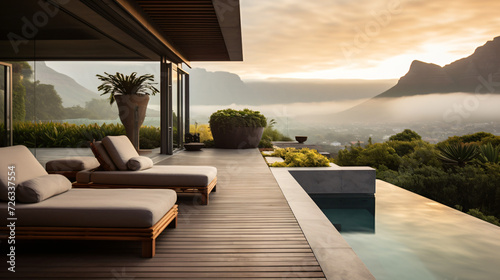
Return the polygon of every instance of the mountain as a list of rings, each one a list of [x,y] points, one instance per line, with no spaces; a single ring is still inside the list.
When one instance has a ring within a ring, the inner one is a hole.
[[[468,57],[458,60],[443,67],[435,64],[422,62],[417,60],[413,61],[407,74],[400,78],[397,84],[393,87],[379,95],[375,98],[380,98],[410,96],[425,94],[438,93],[463,92],[500,93],[500,87],[494,87],[485,85],[485,81],[496,83],[500,82],[500,36],[482,46],[477,48],[473,54]]]
[[[396,85],[384,92],[366,101],[347,110],[334,114],[330,114],[327,118],[342,122],[371,122],[375,123],[394,122],[417,122],[442,121],[459,124],[463,121],[483,121],[498,119],[498,110],[490,107],[500,99],[500,51],[500,36],[476,49],[472,55],[442,67],[435,64],[418,61],[413,61],[407,74],[400,78]]]
[[[228,106],[234,104],[248,106],[255,106],[275,104],[308,103],[330,102],[350,100],[364,100],[374,97],[379,93],[389,89],[397,80],[354,80],[270,79],[257,81],[253,80],[243,80],[236,74],[223,71],[212,72],[202,68],[196,68],[186,69],[190,74],[190,81],[191,105],[210,106]],[[158,82],[160,76],[158,63],[116,62],[67,62],[51,61],[41,67],[53,68],[49,72],[63,73],[79,84],[88,89],[96,89],[101,82],[95,77],[95,73],[114,73],[118,72],[125,73],[138,72],[138,74],[153,74]],[[160,101],[160,95],[151,96],[150,105],[159,107]],[[61,84],[54,82],[57,92],[64,85],[61,79]],[[71,97],[63,96],[64,105],[71,100]],[[37,78],[47,75],[52,76],[47,73],[39,73]]]
[[[188,71],[190,74],[190,91],[191,97],[190,101],[192,105],[228,105],[233,103],[240,104],[246,104],[238,102],[242,100],[245,100],[248,95],[248,89],[246,85],[239,76],[233,73],[220,71],[215,72],[211,72],[201,68],[193,68]]]
[[[243,81],[237,74],[221,71],[211,72],[201,68],[194,68],[189,71],[190,75],[191,105],[231,105],[231,104],[256,106],[263,105],[280,104],[303,103],[314,103],[365,99],[373,97],[379,92],[388,88],[394,84],[395,80],[332,80],[320,79],[316,80],[308,79],[271,79],[259,81]]]
[[[58,72],[51,68],[47,66],[45,62],[41,61],[37,61],[36,64],[35,79],[40,81],[43,84],[49,84],[54,85],[57,92],[61,97],[63,102],[63,107],[70,107],[78,105],[84,107],[86,102],[87,102],[94,98],[100,98],[99,94],[93,92],[79,84],[72,78],[64,74]],[[35,69],[34,65],[31,64],[32,68]]]

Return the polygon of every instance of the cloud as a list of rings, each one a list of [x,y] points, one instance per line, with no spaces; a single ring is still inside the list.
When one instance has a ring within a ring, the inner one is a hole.
[[[500,0],[479,0],[475,1],[463,0],[450,1],[446,0],[362,0],[352,1],[340,0],[334,1],[328,0],[303,1],[299,0],[254,0],[241,2],[244,63],[193,63],[194,66],[206,68],[211,71],[220,70],[235,72],[244,78],[287,77],[295,77],[290,73],[297,73],[322,71],[338,77],[340,75],[353,75],[352,78],[361,78],[355,72],[372,67],[373,71],[361,74],[368,78],[372,74],[389,69],[393,79],[404,75],[413,59],[420,59],[439,64],[445,64],[469,55],[479,46],[499,35],[498,30],[500,19],[496,14],[500,7]],[[399,57],[402,62],[398,63],[397,69],[390,69],[390,65],[379,66],[394,57]]]
[[[218,110],[229,108],[240,110],[247,108],[254,110],[259,111],[269,119],[275,119],[281,126],[288,121],[295,122],[302,120],[307,120],[313,123],[324,121],[328,121],[323,117],[325,116],[340,112],[360,104],[365,100],[359,99],[357,100],[349,100],[325,102],[301,102],[286,104],[254,105],[242,105],[232,104],[223,106],[221,105],[195,105],[191,106],[191,119],[200,123],[207,123],[210,115],[214,112]]]

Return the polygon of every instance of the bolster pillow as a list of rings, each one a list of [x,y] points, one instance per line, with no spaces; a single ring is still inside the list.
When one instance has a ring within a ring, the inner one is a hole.
[[[152,162],[151,158],[143,156],[139,156],[135,157],[132,157],[132,158],[128,160],[127,165],[128,169],[134,171],[136,171],[148,169],[153,167],[153,160]]]

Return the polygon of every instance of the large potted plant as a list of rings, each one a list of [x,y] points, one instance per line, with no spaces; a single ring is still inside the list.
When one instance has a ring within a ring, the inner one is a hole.
[[[259,112],[246,109],[242,110],[224,109],[225,110],[220,110],[212,114],[209,121],[212,134],[216,148],[238,149],[253,148],[257,147],[261,139],[264,128],[267,124],[266,117]]]
[[[144,121],[146,115],[147,105],[149,101],[149,94],[154,95],[160,91],[154,86],[154,75],[148,74],[138,76],[134,71],[129,77],[118,72],[114,75],[104,72],[105,75],[95,75],[103,82],[98,88],[98,90],[104,92],[100,95],[110,94],[109,99],[111,105],[116,101],[118,107],[120,119],[125,128],[127,137],[130,139],[136,149],[139,150],[139,129]]]

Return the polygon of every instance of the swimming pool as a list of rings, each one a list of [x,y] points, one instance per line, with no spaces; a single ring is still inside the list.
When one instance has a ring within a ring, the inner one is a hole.
[[[365,196],[361,197],[326,195],[310,195],[372,273],[379,280],[431,280],[435,279],[444,280],[485,280],[500,279],[500,228],[441,204],[382,181],[377,181],[377,192],[375,197]]]

